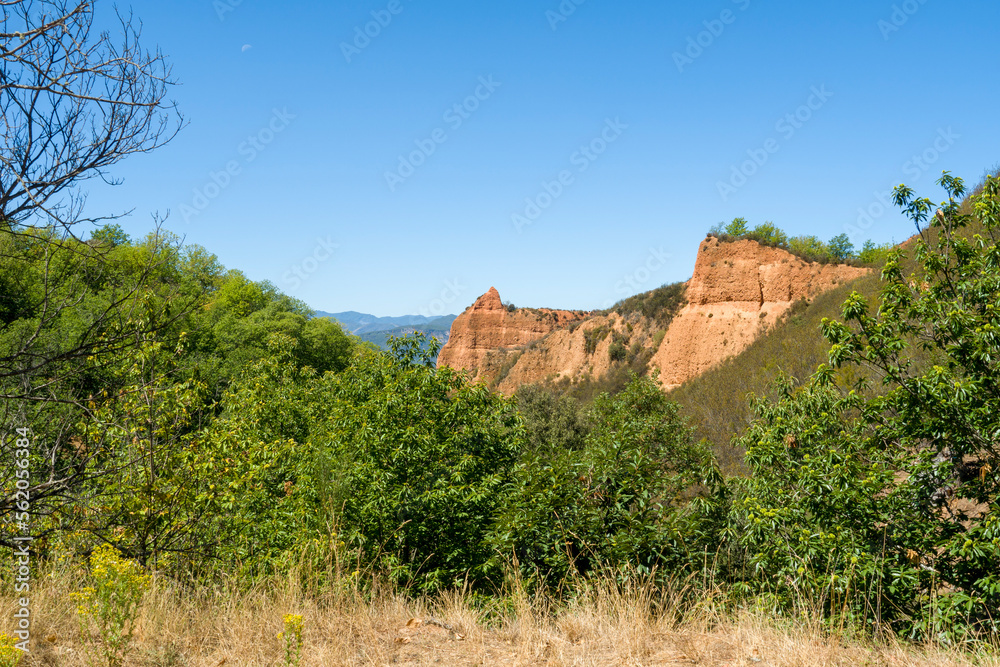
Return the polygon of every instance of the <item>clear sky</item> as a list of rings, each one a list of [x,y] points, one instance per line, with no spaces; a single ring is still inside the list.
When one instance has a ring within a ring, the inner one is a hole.
[[[741,215],[754,224],[770,220],[793,235],[813,234],[825,239],[846,231],[856,240],[901,241],[913,230],[897,213],[883,211],[877,194],[903,181],[936,200],[942,195],[933,183],[944,168],[973,181],[1000,159],[1000,52],[996,42],[1000,5],[994,1],[884,0],[821,2],[595,0],[474,2],[451,0],[367,0],[348,2],[237,0],[136,0],[130,7],[145,24],[144,37],[168,54],[179,84],[172,93],[190,123],[170,145],[122,163],[112,173],[125,181],[115,189],[90,183],[91,212],[136,209],[122,224],[133,237],[151,230],[152,213],[171,213],[165,227],[217,254],[221,261],[325,311],[357,310],[382,315],[459,312],[492,285],[518,306],[590,309],[691,275],[698,242],[712,225]],[[100,1],[97,12],[107,20],[112,5]]]

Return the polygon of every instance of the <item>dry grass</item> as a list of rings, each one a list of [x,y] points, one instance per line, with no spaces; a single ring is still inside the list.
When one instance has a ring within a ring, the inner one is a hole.
[[[277,638],[284,613],[302,614],[306,623],[302,665],[616,665],[797,666],[808,667],[861,665],[890,667],[1000,665],[998,654],[973,654],[938,648],[905,646],[896,643],[870,644],[830,635],[810,623],[781,623],[757,613],[722,615],[710,600],[678,622],[676,598],[655,598],[649,588],[640,586],[624,591],[606,586],[558,608],[549,600],[515,592],[496,605],[474,606],[467,595],[451,594],[432,600],[413,600],[382,590],[364,597],[348,586],[339,593],[310,598],[297,584],[283,580],[238,593],[223,588],[185,592],[174,583],[156,579],[142,609],[136,648],[127,664],[136,666],[247,667],[283,664],[282,646]],[[87,664],[68,593],[80,585],[81,571],[66,569],[42,577],[33,593],[32,654],[21,666],[50,665],[81,666]],[[9,629],[13,602],[11,595],[4,596],[2,629]]]

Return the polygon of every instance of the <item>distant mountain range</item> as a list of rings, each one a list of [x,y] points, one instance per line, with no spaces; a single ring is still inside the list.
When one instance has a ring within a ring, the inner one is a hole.
[[[366,341],[373,343],[386,350],[389,336],[402,336],[416,332],[421,332],[439,339],[443,345],[448,341],[452,322],[456,319],[456,315],[447,315],[439,317],[429,317],[417,315],[411,315],[395,317],[380,317],[354,311],[331,313],[316,311],[316,317],[328,317],[339,322],[346,331]]]

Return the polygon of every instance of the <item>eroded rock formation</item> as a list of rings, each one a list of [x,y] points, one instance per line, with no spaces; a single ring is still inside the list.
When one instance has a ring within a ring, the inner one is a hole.
[[[476,377],[486,354],[499,349],[517,348],[538,340],[556,329],[584,319],[589,314],[571,311],[542,309],[518,309],[510,311],[504,305],[497,290],[492,286],[489,291],[480,297],[453,322],[448,343],[442,349],[438,358],[438,365],[470,370]]]
[[[740,352],[776,321],[799,299],[808,299],[867,273],[869,269],[844,265],[809,263],[781,249],[765,247],[750,239],[726,243],[711,237],[702,242],[696,261],[694,274],[688,283],[687,293],[688,303],[674,319],[652,360],[652,364],[661,370],[661,380],[667,388],[679,385],[723,360]]]
[[[693,275],[686,285],[687,303],[664,330],[657,321],[634,313],[593,314],[542,309],[519,309],[509,312],[493,287],[453,322],[450,340],[440,354],[438,365],[469,370],[478,381],[490,382],[507,394],[528,383],[599,377],[624,357],[648,359],[648,368],[658,368],[665,388],[673,388],[742,350],[783,316],[796,301],[810,298],[869,272],[867,268],[807,262],[783,250],[764,246],[750,240],[723,242],[711,236],[700,244]]]

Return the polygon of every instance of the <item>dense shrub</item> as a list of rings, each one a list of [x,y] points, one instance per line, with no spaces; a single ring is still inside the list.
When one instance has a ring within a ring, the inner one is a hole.
[[[766,222],[759,225],[745,235],[745,237],[767,246],[788,248],[788,238],[785,232],[780,229],[770,222]]]
[[[798,256],[804,256],[832,258],[832,253],[826,243],[825,243],[817,237],[809,235],[793,237],[787,241],[787,246],[789,251]]]
[[[880,268],[888,258],[889,254],[893,247],[893,244],[876,245],[873,241],[867,240],[858,255],[859,261],[864,264],[878,267]]]
[[[528,452],[561,452],[580,449],[589,430],[588,422],[578,401],[570,396],[560,394],[537,385],[522,385],[514,395],[518,410],[525,424]]]
[[[833,262],[871,266],[877,264],[883,257],[880,251],[891,246],[876,246],[870,241],[866,242],[863,252],[857,254],[847,234],[838,234],[826,242],[813,235],[804,235],[791,238],[771,222],[766,222],[751,229],[745,218],[737,218],[727,225],[717,224],[711,228],[709,235],[718,237],[722,241],[726,242],[744,239],[754,240],[764,246],[781,248],[809,262],[829,263]]]
[[[668,401],[653,378],[636,378],[617,396],[604,395],[598,399],[589,417],[593,426],[580,449],[540,450],[524,457],[516,468],[512,485],[504,496],[502,509],[491,538],[502,564],[513,556],[526,577],[557,585],[570,578],[600,570],[626,568],[646,574],[656,569],[669,574],[698,566],[717,542],[723,504],[722,481],[709,450],[693,442],[673,403]]]
[[[611,331],[610,326],[606,325],[593,327],[584,331],[584,336],[585,350],[586,354],[590,355],[594,354],[599,343],[607,337]]]
[[[911,636],[954,640],[969,632],[995,634],[1000,603],[1000,476],[1000,455],[994,437],[1000,430],[1000,375],[996,366],[1000,353],[1000,311],[996,302],[1000,287],[1000,252],[994,234],[1000,227],[1000,180],[992,177],[971,203],[971,214],[962,211],[963,182],[946,174],[940,181],[950,198],[938,208],[900,185],[894,198],[919,228],[930,217],[931,226],[912,247],[918,266],[915,276],[902,272],[902,249],[888,253],[877,311],[859,294],[852,294],[842,308],[846,323],[824,321],[832,367],[821,367],[805,387],[795,392],[785,383],[780,400],[757,402],[757,419],[741,439],[751,474],[733,519],[739,522],[752,570],[749,588],[774,595],[777,603],[787,607],[799,598],[825,601],[829,613],[847,614],[848,620],[888,627]],[[856,364],[875,370],[878,386],[861,377],[852,388],[837,383],[838,371]],[[941,362],[916,367],[910,347],[930,349]],[[986,234],[962,234],[972,223],[981,227]]]
[[[222,546],[231,559],[265,569],[281,561],[279,555],[318,535],[333,535],[358,561],[417,591],[481,581],[491,552],[483,540],[524,440],[524,429],[512,402],[480,385],[473,385],[450,369],[435,370],[431,361],[437,350],[419,335],[390,341],[390,353],[362,350],[345,371],[297,382],[294,364],[270,361],[240,382],[231,398],[242,409],[215,429],[216,457],[234,458],[240,449],[246,453],[219,472],[229,488],[214,503],[228,508],[230,518],[238,515],[237,537]]]
[[[686,302],[685,295],[686,283],[675,283],[664,285],[652,291],[630,297],[619,302],[612,307],[611,311],[625,317],[633,313],[639,313],[644,317],[655,321],[657,326],[666,329],[673,319]]]

